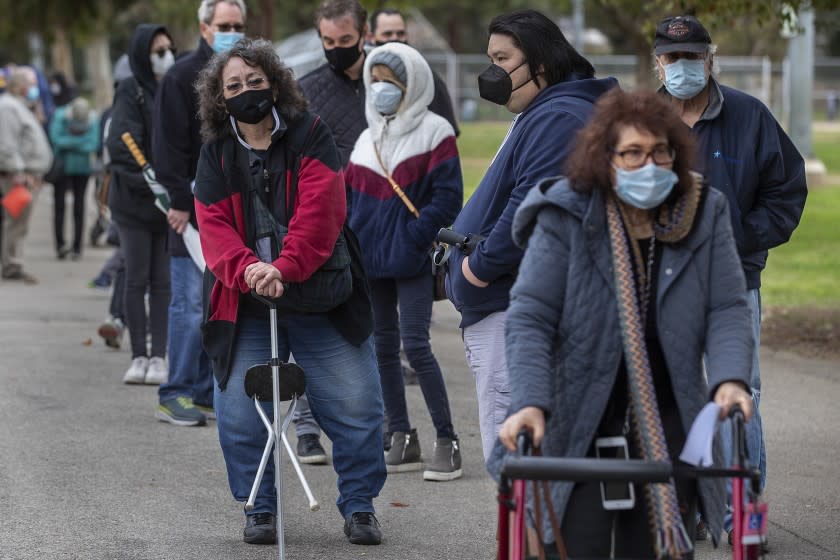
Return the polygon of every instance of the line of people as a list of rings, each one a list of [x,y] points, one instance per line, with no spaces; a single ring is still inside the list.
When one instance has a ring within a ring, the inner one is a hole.
[[[714,399],[724,411],[738,403],[749,415],[748,455],[765,472],[759,405],[760,276],[769,249],[787,241],[797,224],[807,195],[803,159],[760,101],[716,82],[712,39],[701,23],[689,15],[665,19],[657,26],[653,50],[662,87],[658,92],[622,92],[614,78],[596,78],[594,66],[571,46],[555,23],[534,9],[494,17],[488,28],[488,68],[478,76],[479,95],[516,115],[477,189],[462,210],[463,187],[451,104],[424,58],[406,43],[405,20],[391,9],[368,15],[357,0],[325,0],[314,18],[327,63],[297,81],[267,41],[245,39],[246,9],[242,0],[203,0],[198,10],[199,48],[175,61],[172,40],[164,26],[145,24],[135,29],[129,54],[132,76],[118,84],[106,145],[111,158],[109,203],[125,258],[125,320],[131,334],[132,360],[124,382],[159,384],[157,417],[177,425],[203,425],[215,417],[233,496],[245,501],[262,452],[261,422],[242,385],[246,368],[270,358],[267,311],[250,292],[282,301],[279,341],[281,357],[295,360],[306,370],[307,388],[296,422],[301,461],[326,463],[320,429],[330,438],[344,532],[353,544],[380,544],[382,536],[373,504],[388,474],[423,469],[425,480],[448,481],[462,476],[461,450],[443,378],[428,339],[433,298],[430,252],[438,228],[447,226],[482,239],[468,256],[453,246],[448,262],[447,294],[459,312],[467,362],[475,377],[483,453],[492,474],[522,427],[530,430],[547,455],[588,456],[598,437],[626,437],[631,456],[674,461],[701,404]],[[536,526],[546,550],[565,548],[574,556],[617,551],[649,557],[690,557],[699,511],[715,542],[725,527],[722,485],[652,485],[629,513],[603,510],[596,485],[551,485],[563,535]],[[436,432],[430,461],[409,419],[400,356],[401,345],[417,377]],[[254,544],[276,543],[273,465],[269,464],[253,510],[246,513],[243,539]],[[163,214],[121,136],[130,131],[169,192],[170,208]],[[190,257],[180,234],[190,225],[198,228],[207,269],[202,271]],[[309,290],[320,293],[318,308],[304,298]]]

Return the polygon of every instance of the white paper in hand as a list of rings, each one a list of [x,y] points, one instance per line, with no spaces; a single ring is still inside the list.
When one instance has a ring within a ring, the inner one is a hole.
[[[683,462],[700,467],[712,466],[713,461],[712,454],[712,447],[714,436],[717,430],[720,407],[713,402],[709,402],[704,407],[693,422],[683,449],[679,457]]]

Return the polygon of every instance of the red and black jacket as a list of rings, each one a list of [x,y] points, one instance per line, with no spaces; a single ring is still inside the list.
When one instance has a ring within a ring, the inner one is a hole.
[[[315,115],[303,113],[295,119],[287,119],[272,135],[272,142],[264,157],[268,173],[269,201],[284,201],[290,199],[288,190],[295,180],[297,189],[281,254],[273,263],[287,282],[302,282],[309,278],[331,255],[336,241],[343,227],[351,253],[354,291],[349,301],[327,314],[334,326],[349,342],[358,345],[365,341],[372,331],[369,291],[360,260],[359,248],[354,236],[344,225],[346,216],[346,200],[344,178],[335,144],[327,126]],[[203,145],[199,159],[194,195],[202,247],[206,262],[204,299],[203,344],[213,363],[215,377],[223,390],[228,377],[241,296],[250,292],[244,280],[245,268],[259,260],[252,249],[253,233],[249,217],[249,189],[251,178],[246,150],[235,136],[231,135]]]

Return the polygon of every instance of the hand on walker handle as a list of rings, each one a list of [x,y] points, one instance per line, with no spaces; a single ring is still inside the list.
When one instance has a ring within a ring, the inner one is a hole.
[[[545,415],[543,410],[537,407],[530,406],[521,409],[506,419],[500,430],[499,438],[505,447],[514,452],[517,447],[517,436],[522,429],[528,430],[531,434],[534,447],[539,447],[543,438],[545,427]]]
[[[730,410],[733,405],[739,405],[744,414],[745,421],[751,420],[753,413],[753,401],[751,396],[742,383],[729,381],[720,384],[717,389],[714,395],[714,402],[721,408],[720,419],[725,419],[728,415]]]

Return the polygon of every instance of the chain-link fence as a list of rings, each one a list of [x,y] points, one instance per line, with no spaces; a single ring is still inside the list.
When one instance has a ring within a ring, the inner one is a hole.
[[[787,86],[788,62],[774,63],[767,57],[739,57],[717,56],[716,60],[719,70],[718,79],[722,83],[748,93],[762,100],[783,123],[787,120],[789,95]],[[504,108],[480,100],[476,76],[490,64],[485,54],[431,54],[426,56],[429,63],[447,82],[454,103],[462,121],[510,119],[510,115]],[[837,107],[840,96],[840,58],[822,58],[815,61],[813,99],[815,120],[832,117],[832,103],[835,118],[840,118]],[[611,76],[617,78],[622,87],[632,89],[636,84],[637,57],[630,55],[587,56],[593,64],[599,77]],[[649,65],[653,73],[653,63]]]

